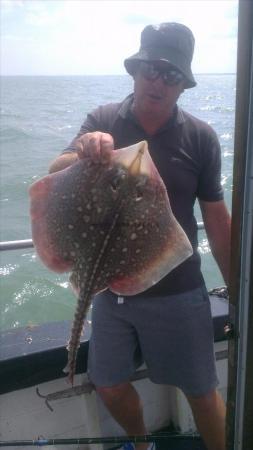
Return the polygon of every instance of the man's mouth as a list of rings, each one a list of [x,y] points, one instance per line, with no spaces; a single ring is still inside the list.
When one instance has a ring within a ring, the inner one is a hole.
[[[157,94],[149,93],[147,94],[149,98],[153,100],[158,101],[162,99],[162,96]]]

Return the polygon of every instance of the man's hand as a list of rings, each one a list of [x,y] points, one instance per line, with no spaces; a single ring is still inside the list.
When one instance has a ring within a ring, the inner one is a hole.
[[[100,132],[96,131],[98,132],[87,133],[81,136],[75,143],[76,149],[79,159],[83,159],[84,158],[89,157],[95,162],[106,163],[110,160],[111,152],[114,148],[114,144],[113,137],[109,134]]]
[[[111,152],[114,148],[114,143],[113,138],[110,134],[97,131],[85,134],[75,141],[76,152],[69,152],[61,155],[56,158],[51,164],[49,169],[49,173],[56,172],[62,170],[76,162],[78,159],[82,159],[86,157],[91,157],[94,162],[106,163],[110,161]]]

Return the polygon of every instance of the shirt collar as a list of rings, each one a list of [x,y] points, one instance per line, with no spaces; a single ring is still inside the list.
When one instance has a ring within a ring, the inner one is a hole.
[[[124,99],[119,110],[119,115],[124,119],[125,119],[130,116],[131,110],[131,106],[133,102],[133,94],[130,94]]]
[[[133,118],[133,115],[131,111],[131,108],[133,101],[134,94],[129,94],[123,101],[121,106],[119,110],[119,115],[124,119],[129,118]],[[177,105],[176,104],[174,113],[172,118],[173,122],[174,125],[178,125],[183,124],[186,120],[186,118],[183,110]],[[169,121],[171,124],[171,119]]]

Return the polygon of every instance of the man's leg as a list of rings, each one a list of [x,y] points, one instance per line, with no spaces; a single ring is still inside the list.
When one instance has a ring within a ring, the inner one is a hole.
[[[114,418],[126,432],[129,435],[145,435],[147,432],[143,418],[143,411],[139,395],[131,383],[123,383],[112,387],[97,387],[96,389],[109,411]],[[136,449],[141,450],[146,450],[149,444],[136,444]]]
[[[192,410],[197,428],[203,439],[208,450],[225,450],[225,423],[226,409],[223,400],[217,390],[214,390],[203,396],[197,397],[186,396],[190,405]]]

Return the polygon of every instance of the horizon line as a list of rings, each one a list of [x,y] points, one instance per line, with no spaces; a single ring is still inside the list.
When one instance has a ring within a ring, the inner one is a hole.
[[[67,77],[76,77],[101,76],[131,76],[128,74],[124,74],[120,73],[122,74],[0,74],[1,77],[26,77],[24,76],[31,77],[41,77],[45,76],[50,77],[62,77],[60,76]],[[194,74],[195,76],[202,75],[236,75],[236,72],[200,72]]]

